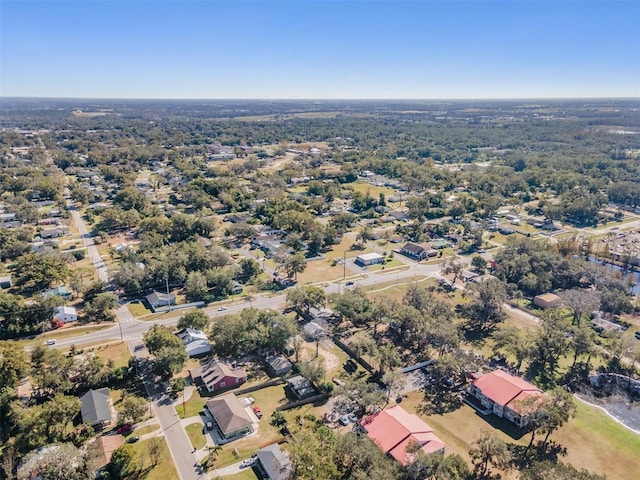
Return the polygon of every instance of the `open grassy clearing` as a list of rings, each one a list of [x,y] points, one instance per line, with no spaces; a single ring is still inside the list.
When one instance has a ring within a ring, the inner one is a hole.
[[[325,259],[308,262],[306,270],[302,273],[298,274],[298,284],[301,285],[312,283],[325,282],[341,279],[344,273],[344,269],[342,265],[331,265],[332,261]],[[346,271],[346,275],[348,276],[354,273],[347,266]]]
[[[200,449],[204,447],[206,443],[206,438],[202,431],[203,427],[201,423],[193,423],[185,427],[185,431],[190,441],[192,446],[196,449]]]
[[[175,408],[178,415],[181,419],[188,418],[194,416],[199,416],[199,412],[202,411],[204,405],[206,400],[201,397],[197,389],[194,389],[189,399],[183,405],[181,395],[179,398],[179,403],[176,404]]]
[[[408,277],[403,278],[402,281],[398,280],[394,278],[395,274],[389,274],[390,279],[386,282],[377,283],[373,285],[369,285],[362,287],[365,291],[372,295],[377,292],[381,292],[383,297],[386,289],[398,286],[407,285],[416,282],[421,283],[421,285],[428,285],[428,283],[422,283],[430,281],[424,279],[432,279],[432,277],[428,277],[423,275],[415,275]]]
[[[143,436],[143,435],[151,433],[160,429],[160,425],[159,424],[155,424],[153,425],[148,425],[143,427],[137,428],[134,429],[133,434],[137,436]]]
[[[368,192],[371,197],[378,198],[380,193],[384,194],[387,197],[395,194],[397,190],[387,187],[383,187],[371,184],[367,182],[358,181],[353,183],[342,185],[345,187],[351,187],[354,191],[362,193],[364,196]]]
[[[153,312],[141,301],[132,302],[127,304],[127,308],[134,317],[138,317],[151,314]]]
[[[392,259],[387,260],[384,265],[380,264],[372,265],[367,267],[367,271],[382,271],[384,266],[384,270],[397,267],[405,266],[406,265],[402,262],[394,258],[390,258]]]
[[[346,252],[346,257],[349,258],[365,253],[368,253],[373,251],[372,249],[352,250],[351,247],[355,242],[356,244],[353,234],[351,235],[348,234],[344,236],[339,244],[332,246],[331,250],[325,253],[325,258],[329,259],[344,258]]]
[[[119,340],[117,342],[109,343],[102,343],[95,347],[91,347],[83,346],[82,350],[85,352],[92,352],[106,363],[112,361],[115,368],[121,367],[127,365],[131,356],[127,343],[124,343]],[[62,352],[68,353],[70,349],[67,349]]]
[[[224,476],[225,480],[258,480],[258,478],[254,472],[252,468],[247,468],[243,470],[236,474]]]
[[[143,459],[143,470],[149,469],[149,471],[144,478],[147,480],[175,480],[178,476],[176,469],[174,465],[165,440],[161,436],[156,439],[152,439],[144,440],[134,444],[134,449],[139,456]],[[148,454],[148,444],[152,441],[159,441],[161,446],[160,455],[160,462],[154,467],[152,467],[150,458]]]

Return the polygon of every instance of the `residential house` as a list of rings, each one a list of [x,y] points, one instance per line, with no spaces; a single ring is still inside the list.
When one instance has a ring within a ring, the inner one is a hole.
[[[429,257],[433,257],[437,256],[437,252],[435,249],[429,248],[425,245],[421,245],[412,243],[407,243],[401,248],[400,253],[418,261],[423,260]]]
[[[90,390],[80,397],[81,407],[81,415],[83,423],[89,424],[96,430],[101,430],[111,425],[112,415],[111,401],[108,388],[102,388],[97,390]]]
[[[370,253],[362,254],[356,257],[355,263],[363,266],[367,266],[377,264],[382,264],[386,261],[384,256],[374,252]]]
[[[42,239],[57,238],[65,235],[69,233],[69,229],[65,226],[60,226],[52,228],[46,229],[41,230],[39,235]]]
[[[561,304],[562,300],[558,295],[551,293],[544,293],[534,297],[533,302],[535,305],[543,309],[558,307]]]
[[[211,345],[206,334],[200,330],[188,328],[183,328],[175,334],[183,341],[187,353],[189,357],[195,357],[207,354],[211,351]]]
[[[198,340],[208,340],[207,335],[202,331],[197,329],[187,328],[180,329],[176,334],[183,342],[185,344]]]
[[[247,372],[242,368],[234,367],[226,363],[214,358],[202,366],[191,369],[189,372],[193,380],[201,389],[204,394],[211,394],[237,387],[246,382],[247,378]]]
[[[120,434],[113,435],[104,435],[97,437],[96,444],[98,450],[97,465],[97,470],[99,471],[107,467],[111,459],[112,453],[118,448],[124,444],[124,437]]]
[[[5,289],[11,288],[12,286],[12,279],[11,275],[7,275],[9,276],[1,276],[0,279],[0,288]]]
[[[302,328],[305,338],[309,341],[314,341],[324,336],[326,331],[317,323],[312,321],[305,324]]]
[[[53,315],[53,321],[58,320],[64,323],[73,322],[78,320],[77,312],[75,307],[63,306],[59,306],[54,308]]]
[[[72,292],[65,286],[62,286],[58,287],[52,288],[43,292],[42,295],[45,297],[54,296],[58,296],[65,299],[70,299],[72,295]]]
[[[528,423],[530,414],[535,410],[537,402],[543,397],[544,393],[534,385],[518,377],[512,375],[502,370],[496,370],[478,378],[472,382],[469,391],[470,395],[479,400],[483,407],[489,409],[499,417],[507,419],[522,428]]]
[[[243,292],[243,286],[238,282],[234,280],[233,282],[232,280],[232,294],[237,295],[235,294],[239,294]]]
[[[362,429],[373,442],[387,454],[394,458],[404,465],[413,462],[416,457],[415,453],[406,452],[409,446],[417,443],[424,454],[444,453],[445,445],[443,441],[439,439],[432,428],[419,417],[406,411],[399,405],[392,407],[363,418],[359,423]]]
[[[295,375],[297,376],[292,377],[287,380],[287,386],[291,392],[296,398],[300,400],[308,397],[314,394],[315,390],[310,381],[300,375]]]
[[[175,305],[176,301],[176,296],[172,293],[167,294],[160,292],[154,291],[154,292],[146,296],[146,300],[149,305],[153,309],[164,306]]]
[[[440,250],[444,249],[450,246],[451,242],[445,239],[439,239],[437,240],[431,241],[431,246],[433,249]]]
[[[275,356],[269,356],[265,358],[268,374],[273,377],[280,376],[287,374],[292,368],[292,363],[283,355],[279,355]]]
[[[16,215],[15,213],[0,213],[0,223],[11,223],[16,221],[17,220]]]
[[[294,470],[287,453],[282,451],[279,444],[276,443],[260,449],[256,451],[257,460],[256,467],[263,473],[262,477],[271,480],[289,480],[293,478]]]
[[[201,340],[195,340],[191,342],[185,344],[185,349],[189,357],[199,357],[207,354],[211,352],[212,348],[210,342],[207,340],[199,339]]]
[[[230,441],[245,436],[253,431],[253,421],[246,409],[234,394],[231,393],[210,399],[206,402],[206,406],[213,418],[217,427],[218,433],[223,441]]]

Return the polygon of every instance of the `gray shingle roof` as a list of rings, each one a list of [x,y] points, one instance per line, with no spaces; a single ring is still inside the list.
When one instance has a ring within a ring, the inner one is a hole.
[[[109,388],[103,388],[96,390],[90,390],[82,396],[80,397],[81,405],[81,414],[83,422],[90,425],[94,425],[111,420],[111,411],[108,400],[109,400]]]
[[[258,450],[257,449],[256,454],[262,467],[270,480],[287,480],[291,478],[293,473],[293,469],[291,463],[287,454],[281,450],[279,444],[274,444]]]

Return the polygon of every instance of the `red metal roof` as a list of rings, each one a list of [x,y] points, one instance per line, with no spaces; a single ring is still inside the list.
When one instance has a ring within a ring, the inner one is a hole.
[[[532,384],[522,379],[501,370],[496,370],[473,381],[473,383],[487,398],[500,405],[505,406],[518,397],[519,401],[526,397],[520,395],[524,392],[528,392],[527,396],[543,394],[539,389]]]
[[[398,405],[391,408],[381,411],[376,414],[363,418],[360,423],[365,429],[369,437],[386,453],[391,455],[404,465],[411,461],[411,455],[406,453],[407,446],[413,441],[418,442],[425,453],[433,453],[441,450],[446,446],[435,434],[432,428],[416,415],[408,412]]]

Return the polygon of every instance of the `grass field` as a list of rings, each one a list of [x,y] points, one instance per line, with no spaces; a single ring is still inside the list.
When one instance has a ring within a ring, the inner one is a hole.
[[[382,187],[371,184],[367,182],[361,182],[360,181],[345,185],[343,186],[350,187],[355,191],[365,194],[369,191],[369,195],[377,200],[381,192],[387,197],[395,194],[396,192],[394,189],[386,187]]]
[[[94,350],[95,355],[101,358],[106,364],[110,359],[114,364],[115,368],[127,365],[131,356],[127,343],[123,343],[119,342],[104,345],[96,348]]]
[[[203,427],[201,423],[193,423],[185,427],[185,430],[190,441],[192,446],[196,449],[200,449],[204,447],[206,443],[206,439],[202,432]]]
[[[200,395],[198,391],[194,389],[190,398],[185,403],[183,408],[180,396],[180,403],[175,407],[178,414],[181,419],[199,415],[199,413],[203,408],[205,401]]]
[[[326,282],[341,279],[344,272],[343,266],[337,264],[333,266],[331,264],[331,260],[323,259],[310,262],[307,263],[307,267],[305,271],[298,275],[298,284],[302,285],[311,283]],[[353,273],[347,267],[346,271],[347,277]]]
[[[144,440],[133,445],[136,452],[143,460],[143,469],[150,468],[147,474],[144,476],[145,480],[173,480],[179,477],[172,460],[164,438],[158,436],[158,440],[154,439]],[[155,467],[151,468],[151,460],[148,454],[148,444],[152,441],[157,441],[161,442],[160,461]]]
[[[132,302],[127,304],[127,308],[134,317],[138,317],[150,314],[153,312],[142,302],[138,301],[136,302]]]
[[[142,427],[134,429],[134,430],[133,434],[137,436],[142,436],[160,429],[160,425],[159,424],[155,424],[153,425],[149,425]]]
[[[254,472],[252,468],[247,468],[238,473],[233,475],[230,475],[223,477],[227,480],[258,480],[258,478]]]

